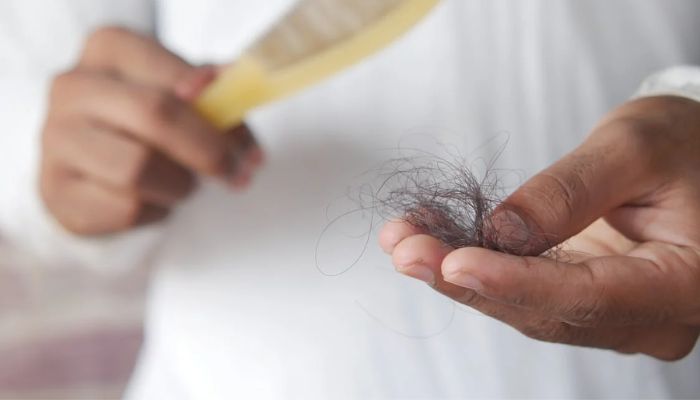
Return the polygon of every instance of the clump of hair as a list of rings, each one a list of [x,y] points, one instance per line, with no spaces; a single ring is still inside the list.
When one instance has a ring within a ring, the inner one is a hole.
[[[488,170],[483,178],[478,178],[461,160],[451,161],[431,155],[399,158],[389,161],[381,170],[382,181],[376,193],[375,208],[385,219],[400,218],[424,232],[437,238],[447,245],[454,248],[475,246],[493,249],[498,247],[494,240],[488,225],[488,217],[500,200],[496,177]]]
[[[384,219],[403,219],[423,232],[440,240],[446,245],[454,248],[469,247],[479,247],[514,254],[521,254],[523,249],[503,247],[502,243],[508,243],[513,247],[513,242],[502,237],[504,233],[491,223],[491,215],[505,196],[504,189],[499,180],[498,171],[493,168],[493,162],[485,163],[478,173],[463,158],[453,155],[448,159],[431,154],[420,152],[420,154],[390,160],[380,170],[380,183],[373,195],[373,208]]]

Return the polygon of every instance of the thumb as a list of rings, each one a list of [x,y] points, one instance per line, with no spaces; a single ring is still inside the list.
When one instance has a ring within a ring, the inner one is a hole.
[[[650,176],[645,158],[628,142],[629,135],[618,129],[600,129],[578,148],[530,179],[498,206],[491,217],[495,243],[507,252],[520,255],[538,255],[576,234],[612,209],[640,197]]]

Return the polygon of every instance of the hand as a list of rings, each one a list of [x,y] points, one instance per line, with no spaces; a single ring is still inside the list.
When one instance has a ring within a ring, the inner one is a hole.
[[[700,330],[700,103],[677,97],[666,96],[631,101],[608,115],[581,146],[527,182],[500,205],[491,217],[495,226],[507,226],[510,232],[505,239],[528,244],[525,256],[515,256],[479,248],[451,249],[402,221],[388,222],[380,236],[381,245],[392,257],[398,271],[430,283],[435,289],[456,300],[511,325],[526,335],[539,340],[610,349],[625,353],[643,353],[665,360],[676,360],[688,354],[697,341]],[[558,243],[564,243],[554,257],[536,256]]]
[[[40,183],[41,195],[49,211],[68,230],[84,235],[110,233],[163,219],[172,207],[193,191],[196,173],[231,181],[234,188],[247,185],[253,171],[262,162],[262,154],[251,134],[243,125],[225,134],[219,132],[196,112],[190,103],[217,74],[215,68],[194,68],[150,38],[119,28],[101,28],[87,40],[80,62],[73,69],[56,77],[53,82],[43,134]]]

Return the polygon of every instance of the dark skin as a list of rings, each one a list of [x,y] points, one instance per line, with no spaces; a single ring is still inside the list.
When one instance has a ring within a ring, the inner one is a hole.
[[[81,58],[74,68],[56,77],[53,82],[48,111],[43,130],[40,188],[45,205],[58,222],[72,232],[83,235],[92,235],[118,232],[164,219],[172,208],[188,196],[195,187],[197,176],[206,176],[226,182],[236,188],[243,188],[249,183],[252,173],[262,163],[262,154],[249,130],[243,125],[222,133],[201,117],[192,104],[197,95],[216,77],[217,69],[210,67],[198,68],[190,65],[166,49],[153,39],[121,28],[109,27],[97,30],[86,41]]]
[[[519,249],[526,242],[526,256],[515,256],[480,248],[450,248],[403,221],[392,221],[383,228],[380,240],[383,249],[390,254],[398,271],[427,282],[439,292],[495,318],[538,340],[609,349],[625,353],[642,353],[664,360],[678,360],[693,350],[700,331],[700,103],[679,97],[661,96],[632,101],[611,112],[579,147],[556,163],[535,176],[513,193],[493,214],[494,225],[508,227],[508,233]],[[566,256],[557,260],[537,255],[561,242]]]

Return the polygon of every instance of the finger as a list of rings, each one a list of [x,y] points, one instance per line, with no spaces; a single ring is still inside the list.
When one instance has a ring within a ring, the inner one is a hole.
[[[227,134],[231,139],[232,143],[231,166],[231,170],[230,181],[233,188],[240,189],[247,187],[252,180],[254,173],[264,164],[264,154],[257,141],[247,125],[243,124],[234,127],[229,130]]]
[[[651,166],[658,162],[644,139],[644,134],[636,131],[633,124],[614,123],[600,129],[577,149],[529,180],[504,201],[494,214],[493,224],[497,233],[498,240],[504,249],[514,248],[514,254],[537,255],[577,233],[610,210],[625,203],[632,202],[649,192],[657,182],[659,175]],[[500,232],[500,227],[506,227],[505,235]]]
[[[85,45],[79,66],[80,69],[109,71],[120,77],[146,85],[174,90],[176,85],[187,78],[188,74],[192,73],[193,67],[179,57],[166,49],[157,41],[153,37],[138,33],[119,27],[105,27],[99,29],[92,34]]]
[[[395,247],[392,260],[398,272],[426,282],[439,292],[486,315],[497,319],[517,328],[533,326],[542,327],[546,324],[557,325],[561,322],[550,320],[544,316],[512,305],[503,303],[484,297],[471,289],[448,282],[443,279],[440,267],[444,259],[452,250],[433,237],[426,235],[419,234],[409,236],[398,243]]]
[[[140,198],[148,202],[167,207],[171,206],[186,197],[194,188],[194,178],[190,172],[162,154],[128,136],[97,124],[86,122],[85,123],[55,128],[44,135],[44,145],[46,153],[55,160],[89,178],[121,192],[137,194]]]
[[[264,154],[253,134],[245,124],[241,124],[228,130],[227,135],[232,139],[232,151],[230,159],[230,166],[231,172],[229,176],[230,186],[235,189],[243,189],[249,186],[256,171],[261,167],[264,162]]]
[[[230,136],[218,134],[218,130],[201,118],[192,107],[174,96],[164,91],[123,82],[100,75],[74,73],[62,76],[54,85],[54,90],[71,99],[63,104],[60,111],[65,115],[87,115],[105,125],[127,132],[138,140],[154,147],[188,168],[203,174],[222,177],[230,174],[230,159],[232,147]]]
[[[428,235],[421,234],[409,236],[396,245],[392,255],[392,262],[395,266],[397,271],[423,281],[433,286],[435,286],[439,277],[439,267],[444,257],[454,249],[446,246],[436,239]]]
[[[175,84],[174,90],[176,95],[183,100],[190,102],[194,101],[210,83],[214,81],[218,74],[218,68],[211,66],[202,66],[194,69],[188,73]]]
[[[503,320],[514,320],[516,315],[520,318],[527,318],[532,316],[507,304],[500,304],[484,297],[472,290],[446,281],[443,278],[440,267],[445,257],[454,250],[429,235],[419,234],[406,237],[396,245],[392,254],[392,261],[397,271],[425,282],[441,293],[461,303],[476,309],[490,316]]]
[[[692,314],[692,309],[697,302],[693,300],[694,286],[693,268],[671,254],[664,255],[662,265],[647,258],[615,256],[595,258],[579,263],[566,263],[541,257],[519,257],[479,248],[463,248],[452,252],[443,260],[442,271],[445,280],[454,284],[472,289],[481,295],[491,299],[525,308],[558,320],[579,326],[626,325],[653,324]]]
[[[384,225],[381,230],[379,236],[379,243],[384,252],[388,254],[392,253],[397,244],[406,238],[421,233],[416,227],[403,220],[391,220]]]
[[[43,179],[42,194],[48,207],[63,226],[74,233],[82,235],[98,235],[121,231],[131,227],[154,223],[162,220],[167,216],[168,210],[160,206],[145,204],[135,196],[118,191],[112,190],[94,181],[83,178],[76,173],[62,168],[45,165],[44,169],[49,176]]]
[[[614,327],[584,327],[574,326],[564,321],[549,318],[536,310],[523,309],[520,305],[504,304],[486,297],[470,289],[453,284],[442,279],[440,271],[436,264],[445,259],[445,253],[450,250],[441,243],[428,235],[414,235],[406,238],[395,246],[393,260],[398,270],[416,278],[429,281],[435,289],[457,301],[511,326],[529,337],[539,340],[557,343],[609,349],[627,353],[636,353],[641,352],[665,360],[673,360],[683,357],[691,351],[698,336],[698,330],[678,324],[656,326]],[[431,269],[431,273],[420,272],[421,267]]]
[[[146,203],[162,206],[166,208],[170,208],[185,199],[196,188],[196,180],[192,173],[173,161],[168,157],[157,151],[148,151],[144,157],[143,166],[140,170],[141,173],[127,178],[127,184],[131,183],[132,187],[137,189],[138,194]]]

